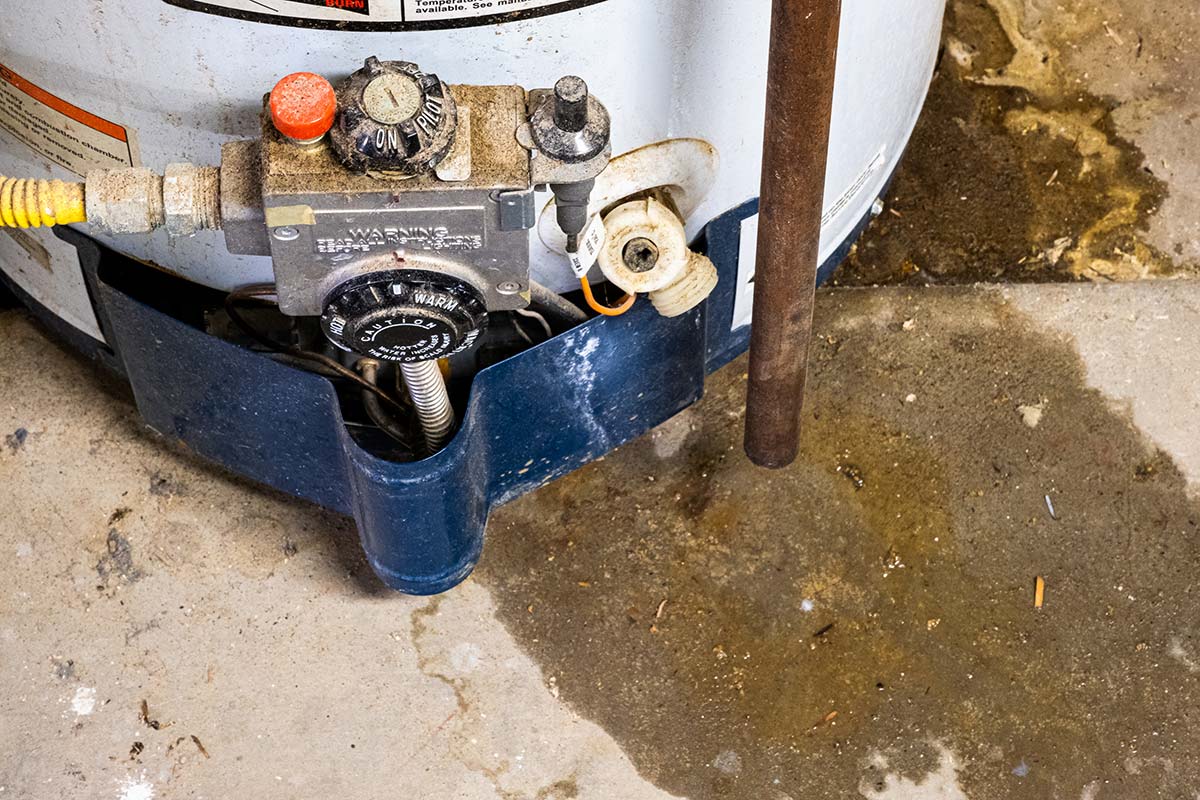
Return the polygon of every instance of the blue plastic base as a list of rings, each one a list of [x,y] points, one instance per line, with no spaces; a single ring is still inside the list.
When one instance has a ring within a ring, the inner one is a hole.
[[[487,520],[491,509],[579,468],[669,419],[702,397],[705,376],[747,349],[750,328],[731,330],[742,221],[758,212],[754,200],[710,223],[700,241],[720,271],[720,287],[705,305],[677,319],[662,319],[646,301],[617,319],[601,317],[478,374],[460,432],[446,450],[420,463],[390,463],[362,449],[349,435],[332,384],[206,334],[198,328],[135,299],[106,280],[101,251],[84,236],[65,230],[62,237],[80,248],[81,261],[109,347],[88,339],[97,357],[127,377],[142,416],[151,428],[233,471],[355,518],[370,563],[385,584],[406,594],[427,595],[446,591],[466,579],[481,557]],[[826,280],[846,253],[841,252],[820,270]]]

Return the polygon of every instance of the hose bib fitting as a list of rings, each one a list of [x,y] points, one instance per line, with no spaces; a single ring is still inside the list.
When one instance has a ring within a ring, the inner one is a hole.
[[[58,180],[17,179],[0,176],[0,227],[29,228],[86,222],[84,185],[80,183],[70,183]]]

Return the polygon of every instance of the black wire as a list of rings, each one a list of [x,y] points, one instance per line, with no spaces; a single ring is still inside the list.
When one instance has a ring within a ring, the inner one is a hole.
[[[377,428],[407,449],[414,456],[417,451],[412,439],[399,421],[391,417],[380,405],[376,396],[364,390],[362,394],[362,402],[367,415]],[[373,359],[361,359],[356,366],[361,370],[362,377],[373,385],[378,385],[378,374],[380,363]]]
[[[382,389],[333,359],[321,354],[277,342],[256,329],[242,316],[236,307],[239,301],[254,299],[269,303],[265,298],[276,294],[276,287],[272,284],[260,284],[243,287],[230,292],[224,299],[224,308],[231,321],[249,337],[267,349],[319,365],[338,376],[356,384],[397,408],[403,409],[403,405]]]
[[[573,303],[557,293],[535,281],[531,281],[530,288],[532,304],[541,307],[545,313],[566,328],[570,328],[588,321],[589,315]]]

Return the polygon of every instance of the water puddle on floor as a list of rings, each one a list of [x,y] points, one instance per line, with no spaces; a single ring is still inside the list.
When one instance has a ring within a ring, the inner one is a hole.
[[[539,663],[563,700],[617,738],[643,775],[667,791],[690,798],[851,796],[932,780],[952,763],[962,790],[969,798],[1080,797],[1087,787],[1114,781],[1123,796],[1150,796],[1151,789],[1184,791],[1200,760],[1196,677],[1172,651],[1200,659],[1200,597],[1190,590],[1200,554],[1197,512],[1175,467],[1087,386],[1071,346],[1046,339],[992,296],[957,292],[911,295],[893,291],[822,293],[803,456],[796,466],[779,474],[755,470],[740,454],[745,362],[740,360],[713,378],[704,403],[653,434],[496,514],[479,578],[495,595],[501,619]],[[1046,607],[1034,609],[1034,580],[1046,580]]]

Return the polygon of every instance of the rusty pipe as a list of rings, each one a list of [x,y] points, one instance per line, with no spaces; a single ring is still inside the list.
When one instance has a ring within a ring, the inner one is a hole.
[[[841,0],[773,0],[757,261],[756,265],[745,440],[745,452],[756,465],[775,469],[786,467],[797,458],[813,314],[841,8]]]

